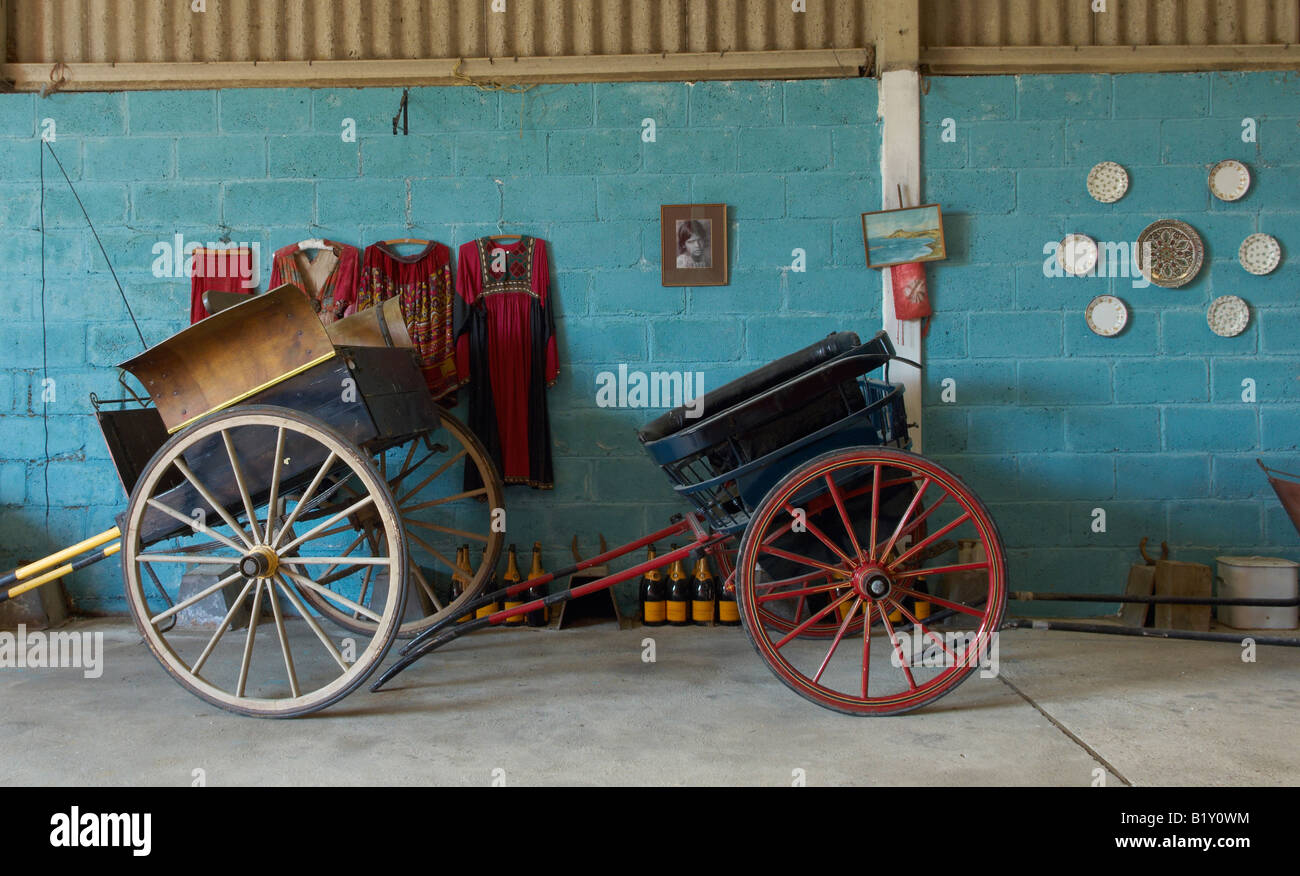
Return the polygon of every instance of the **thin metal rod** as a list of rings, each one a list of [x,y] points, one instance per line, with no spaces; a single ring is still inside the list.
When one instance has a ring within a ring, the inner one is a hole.
[[[1110,602],[1186,605],[1210,605],[1272,607],[1294,607],[1300,605],[1300,596],[1284,599],[1171,596],[1152,595],[1146,596],[1118,594],[1049,593],[1030,591],[1013,591],[1008,594],[1008,599],[1014,601]]]
[[[1238,633],[1218,633],[1155,628],[1130,627],[1117,625],[1091,624],[1041,620],[1025,618],[1016,618],[1005,621],[1001,629],[1029,629],[1091,633],[1114,635],[1231,643],[1241,645],[1248,637],[1254,644],[1290,647],[1300,647],[1300,637],[1293,638],[1272,636],[1262,636],[1246,631]]]

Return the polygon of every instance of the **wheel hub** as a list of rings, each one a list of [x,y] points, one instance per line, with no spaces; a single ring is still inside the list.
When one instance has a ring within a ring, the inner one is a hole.
[[[854,589],[863,597],[870,600],[879,600],[889,595],[892,589],[892,581],[883,568],[874,564],[868,564],[856,569],[852,577]]]
[[[240,560],[239,565],[240,573],[249,578],[268,578],[275,574],[278,567],[278,558],[276,552],[265,546],[259,546],[254,548]]]

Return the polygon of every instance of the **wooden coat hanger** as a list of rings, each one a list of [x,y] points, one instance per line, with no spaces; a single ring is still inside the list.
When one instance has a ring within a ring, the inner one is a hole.
[[[381,241],[382,244],[390,246],[397,245],[421,245],[426,246],[432,241],[425,239],[401,238],[396,239],[390,239]]]

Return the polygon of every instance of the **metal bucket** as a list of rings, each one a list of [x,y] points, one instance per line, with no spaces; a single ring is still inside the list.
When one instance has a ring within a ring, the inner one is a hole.
[[[1298,595],[1300,564],[1283,558],[1252,556],[1236,557],[1222,556],[1217,558],[1221,597],[1256,599],[1295,599]],[[1295,629],[1300,621],[1300,607],[1218,606],[1219,622],[1236,629]]]

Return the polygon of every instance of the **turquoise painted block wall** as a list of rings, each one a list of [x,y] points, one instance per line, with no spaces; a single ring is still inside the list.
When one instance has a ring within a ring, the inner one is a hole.
[[[1279,74],[1229,74],[935,78],[922,102],[926,199],[943,204],[950,259],[930,269],[935,316],[927,348],[925,450],[962,473],[990,504],[1010,551],[1014,587],[1102,592],[1120,589],[1141,537],[1168,542],[1176,559],[1213,563],[1215,555],[1261,553],[1300,559],[1300,541],[1254,461],[1257,456],[1277,468],[1300,472],[1300,103],[1300,79]],[[1206,244],[1205,265],[1184,288],[1137,287],[1130,276],[1046,277],[1044,246],[1076,231],[1102,242],[1133,242],[1148,223],[1170,216],[1196,227]],[[1281,268],[1264,277],[1251,276],[1236,262],[1240,241],[1257,230],[1277,236],[1285,252]],[[1124,299],[1132,312],[1128,329],[1114,339],[1090,333],[1082,316],[1088,300],[1106,292]],[[1209,167],[1225,157],[1246,161],[1255,177],[1248,195],[1236,202],[1219,202],[1205,185]],[[1252,306],[1251,327],[1237,338],[1221,339],[1207,329],[1206,310],[1213,297],[1238,294]],[[1090,166],[1105,159],[1125,165],[1132,183],[1125,198],[1109,206],[1092,200],[1084,185]],[[942,401],[943,380],[955,380],[955,403]],[[1106,532],[1092,531],[1097,507],[1106,511]],[[1256,400],[1243,402],[1244,379],[1255,380]]]
[[[38,144],[45,118],[54,120],[57,151],[96,226],[150,344],[188,324],[189,279],[153,276],[154,244],[173,240],[259,242],[266,287],[272,250],[306,236],[325,236],[360,245],[393,236],[430,237],[455,246],[503,226],[545,238],[551,245],[562,373],[550,396],[557,482],[555,492],[508,491],[509,541],[545,543],[547,565],[564,563],[572,534],[581,533],[589,549],[600,531],[614,544],[660,527],[684,507],[635,441],[633,429],[657,412],[596,407],[595,375],[625,362],[633,369],[703,371],[706,390],[837,328],[870,333],[880,326],[879,280],[863,267],[858,213],[880,203],[875,81],[543,86],[519,96],[461,88],[412,89],[409,137],[391,135],[400,90],[238,90],[0,97],[0,308],[9,327],[0,372],[0,566],[33,558],[107,527],[125,502],[88,405],[87,392],[118,398],[115,365],[140,349],[105,263],[57,169],[46,165],[48,367],[58,389],[50,410],[49,527],[44,514]],[[661,288],[658,205],[718,201],[731,205],[729,287]],[[69,590],[78,610],[123,611],[119,571],[106,563],[72,576]],[[806,251],[807,272],[789,271],[796,246]],[[655,142],[641,139],[645,118],[656,120]],[[342,140],[345,118],[356,122],[356,142]]]
[[[875,81],[545,86],[520,97],[458,88],[413,89],[410,137],[391,136],[397,89],[0,95],[0,304],[10,328],[0,366],[0,566],[31,558],[105,527],[125,502],[85,399],[89,390],[116,397],[114,364],[139,349],[104,262],[60,176],[46,163],[48,365],[59,391],[50,408],[49,528],[45,529],[41,373],[38,131],[45,118],[56,120],[55,149],[78,187],[151,344],[187,323],[188,278],[154,277],[152,246],[179,233],[187,240],[259,242],[265,255],[284,243],[318,233],[362,245],[387,236],[430,236],[453,246],[504,225],[547,238],[552,246],[563,374],[550,394],[558,486],[553,493],[510,490],[510,540],[544,542],[551,566],[564,560],[571,535],[602,532],[613,542],[646,532],[683,508],[631,435],[654,411],[597,408],[594,375],[614,367],[703,371],[709,388],[838,327],[869,333],[880,325],[878,276],[863,267],[859,213],[880,203]],[[990,502],[1011,551],[1014,587],[1108,590],[1119,585],[1140,536],[1169,541],[1177,558],[1204,561],[1223,551],[1300,556],[1300,542],[1252,461],[1259,454],[1278,467],[1300,470],[1300,290],[1292,261],[1264,279],[1247,275],[1234,261],[1240,239],[1259,229],[1296,249],[1300,85],[1275,74],[934,78],[923,101],[925,196],[944,205],[950,260],[929,268],[936,314],[927,346],[925,451],[953,466]],[[1074,230],[1104,241],[1132,241],[1147,223],[1169,215],[1198,228],[1208,248],[1202,275],[1183,289],[1133,288],[1130,278],[1051,278],[1043,276],[1043,246]],[[659,282],[658,204],[725,200],[731,207],[730,286],[665,290]],[[1109,342],[1090,335],[1081,316],[1087,300],[1105,290],[1121,296],[1134,312],[1129,330]],[[1205,190],[1206,167],[1225,156],[1245,160],[1256,174],[1252,192],[1240,203],[1219,203]],[[123,610],[118,570],[104,565],[73,577],[71,592],[81,610]],[[1252,327],[1237,340],[1216,339],[1204,325],[1205,306],[1226,292],[1252,304]],[[1093,203],[1082,186],[1089,166],[1106,158],[1128,166],[1133,187],[1117,205]],[[795,246],[807,252],[807,272],[789,270]],[[1241,142],[1243,117],[1256,120],[1257,142]],[[1245,377],[1257,381],[1257,402],[1239,400]],[[945,378],[956,380],[956,403],[939,400]],[[1107,510],[1107,532],[1090,529],[1097,507]],[[645,117],[656,120],[656,142],[640,138]],[[356,143],[339,137],[347,118],[356,121]],[[943,119],[953,119],[954,142],[943,141]]]

